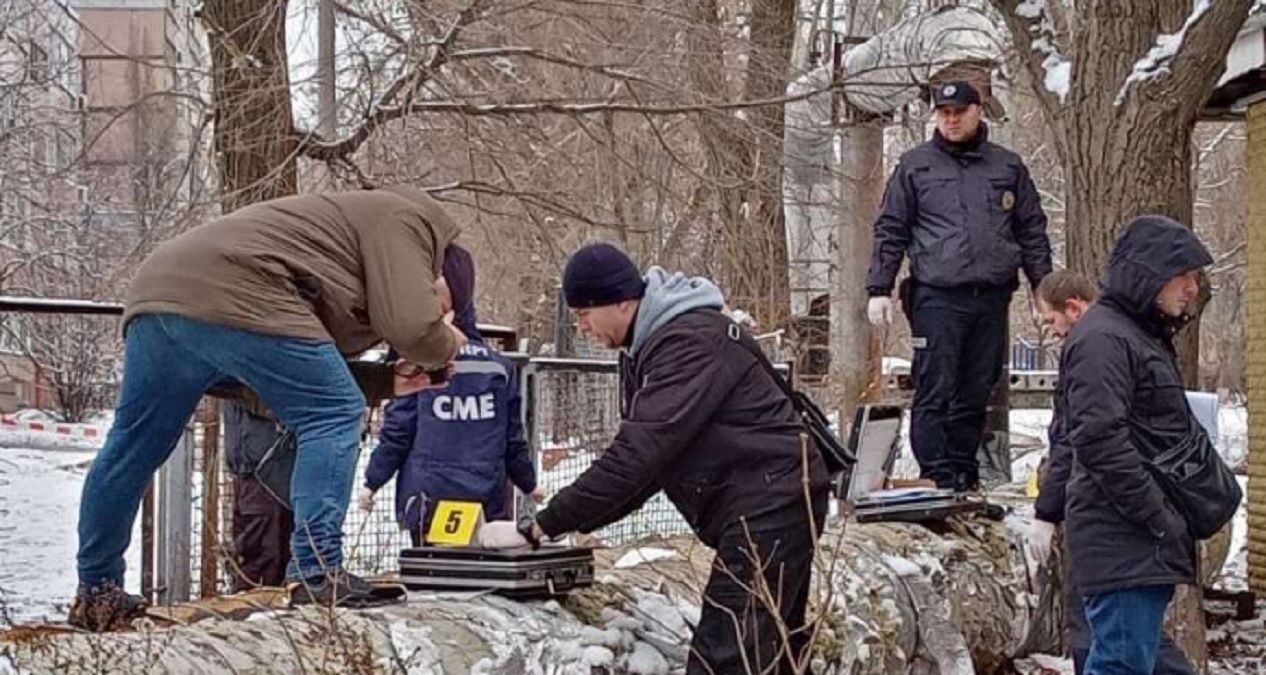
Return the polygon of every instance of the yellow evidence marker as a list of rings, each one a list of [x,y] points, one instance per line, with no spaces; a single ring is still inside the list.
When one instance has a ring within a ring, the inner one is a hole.
[[[482,504],[478,502],[442,500],[437,503],[435,514],[426,537],[427,543],[432,544],[452,546],[469,546],[482,519]]]

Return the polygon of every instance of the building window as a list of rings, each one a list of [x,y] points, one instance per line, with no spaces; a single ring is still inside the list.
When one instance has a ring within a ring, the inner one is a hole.
[[[35,82],[42,83],[48,80],[50,75],[50,63],[47,51],[34,40],[28,42],[28,75],[30,80]]]

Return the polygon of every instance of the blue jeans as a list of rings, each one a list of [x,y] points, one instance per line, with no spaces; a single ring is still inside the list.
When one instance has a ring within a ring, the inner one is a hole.
[[[352,488],[366,402],[341,355],[331,342],[264,335],[169,314],[148,314],[135,317],[126,328],[123,380],[111,430],[86,479],[80,506],[78,568],[80,585],[91,586],[110,581],[122,585],[125,567],[124,556],[141,498],[152,475],[170,455],[203,394],[213,384],[230,378],[246,385],[297,435],[298,447],[291,492],[295,521],[288,575],[305,577],[337,569],[342,563],[342,527]]]
[[[1071,580],[1070,575],[1065,571],[1066,632],[1069,648],[1073,658],[1075,675],[1082,675],[1086,673],[1086,661],[1089,655],[1092,638],[1092,631],[1087,620],[1082,597]],[[1150,675],[1197,675],[1193,666],[1188,662],[1184,653],[1170,638],[1162,633],[1153,670]]]
[[[1097,595],[1084,596],[1085,614],[1092,633],[1090,650],[1084,666],[1084,675],[1152,675],[1157,666],[1158,656],[1162,645],[1164,613],[1175,591],[1171,584],[1130,588]],[[1194,672],[1175,646],[1170,645],[1166,667],[1169,672]]]

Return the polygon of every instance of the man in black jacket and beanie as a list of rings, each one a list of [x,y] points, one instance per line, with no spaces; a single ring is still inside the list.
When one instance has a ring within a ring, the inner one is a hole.
[[[531,542],[576,531],[589,532],[625,517],[662,489],[705,544],[716,550],[713,570],[704,593],[702,614],[691,644],[687,673],[791,673],[793,662],[807,664],[805,613],[814,548],[825,518],[828,487],[827,470],[815,447],[800,441],[804,428],[788,397],[752,352],[752,336],[722,313],[722,292],[707,279],[671,275],[655,266],[643,277],[626,254],[604,243],[583,247],[569,259],[564,275],[564,293],[582,332],[621,353],[622,421],[611,446],[573,483],[559,491],[524,533]]]
[[[1159,454],[1176,446],[1198,424],[1188,407],[1172,339],[1196,308],[1201,268],[1212,263],[1211,255],[1188,228],[1168,217],[1148,215],[1132,220],[1113,248],[1102,285],[1102,297],[1073,328],[1062,357],[1058,405],[1066,412],[1066,439],[1073,450],[1074,462],[1066,493],[1066,523],[1073,581],[1082,593],[1093,642],[1083,671],[1088,675],[1152,674],[1161,642],[1164,614],[1177,585],[1195,582],[1195,544],[1183,517],[1150,472],[1148,464]]]

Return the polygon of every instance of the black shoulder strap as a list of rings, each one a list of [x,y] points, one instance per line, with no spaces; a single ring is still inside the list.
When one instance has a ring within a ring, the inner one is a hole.
[[[731,319],[727,328],[728,336],[753,355],[759,363],[785,393],[798,410],[797,398],[791,385],[774,367],[766,355],[756,344],[754,340],[746,341],[742,339],[742,328]]]

